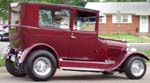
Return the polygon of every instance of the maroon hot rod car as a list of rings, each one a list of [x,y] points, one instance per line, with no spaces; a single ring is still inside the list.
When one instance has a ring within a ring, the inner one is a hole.
[[[142,78],[145,74],[146,70],[146,65],[145,61],[150,59],[143,54],[138,52],[137,53],[135,48],[131,48],[125,41],[102,38],[98,38],[99,16],[99,11],[88,9],[71,6],[60,4],[35,3],[29,2],[22,2],[18,3],[10,3],[9,25],[10,31],[9,30],[10,45],[3,51],[2,58],[6,59],[6,68],[9,73],[17,77],[23,77],[27,75],[32,79],[36,81],[45,81],[50,79],[55,73],[56,69],[70,70],[83,71],[89,71],[100,72],[104,74],[111,74],[114,72],[118,72],[125,73],[128,78],[133,79],[138,79]]]

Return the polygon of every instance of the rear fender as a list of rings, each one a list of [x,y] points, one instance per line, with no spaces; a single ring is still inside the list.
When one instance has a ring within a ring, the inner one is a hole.
[[[37,43],[39,44],[35,44],[24,50],[22,54],[21,55],[20,60],[19,58],[19,63],[23,63],[28,56],[29,54],[32,50],[33,49],[38,46],[45,46],[51,49],[55,52],[57,58],[58,58],[58,54],[56,50],[51,46],[47,44],[43,43]]]

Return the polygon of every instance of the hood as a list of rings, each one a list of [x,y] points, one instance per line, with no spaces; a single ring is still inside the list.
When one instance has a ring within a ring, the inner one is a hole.
[[[128,42],[121,40],[109,39],[107,39],[103,38],[103,39],[108,46],[113,46],[122,47],[120,48],[125,47],[126,47],[126,43]]]
[[[107,55],[110,59],[115,60],[119,59],[117,58],[120,57],[122,54],[123,56],[126,52],[127,44],[126,46],[126,41],[117,40],[111,39],[107,39],[103,38],[104,43],[105,42],[107,49]]]

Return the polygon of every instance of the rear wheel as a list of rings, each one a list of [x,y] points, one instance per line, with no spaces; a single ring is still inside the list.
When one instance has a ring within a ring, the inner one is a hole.
[[[131,57],[125,62],[124,67],[124,71],[126,75],[129,79],[138,79],[142,78],[145,74],[146,70],[146,64],[143,58],[137,56],[133,56]]]
[[[13,62],[8,59],[6,59],[5,64],[5,66],[8,72],[12,75],[16,77],[25,77],[26,75],[26,74],[23,69],[24,68],[20,68],[16,66],[14,62]]]
[[[28,74],[30,78],[36,81],[45,81],[50,79],[54,74],[56,70],[57,65],[56,64],[56,60],[53,54],[47,51],[43,50],[38,50],[33,52],[32,52],[26,62],[26,66],[25,66],[27,74]]]

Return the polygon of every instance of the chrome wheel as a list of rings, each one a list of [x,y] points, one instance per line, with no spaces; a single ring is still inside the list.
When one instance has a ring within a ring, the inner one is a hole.
[[[145,62],[144,59],[138,56],[132,56],[126,60],[124,64],[124,68],[123,69],[127,77],[131,79],[141,79],[145,74],[147,67]]]
[[[44,50],[36,50],[32,52],[29,56],[25,64],[25,69],[27,74],[32,80],[39,81],[45,81],[50,79],[51,78],[52,78],[56,71],[57,66],[57,62],[56,59],[52,53],[48,51]]]
[[[46,57],[40,57],[36,59],[33,64],[33,69],[35,73],[39,76],[47,76],[51,71],[51,61]]]
[[[132,62],[131,67],[131,71],[134,76],[141,76],[143,74],[144,70],[144,66],[143,62],[140,61],[140,60],[136,60]]]

